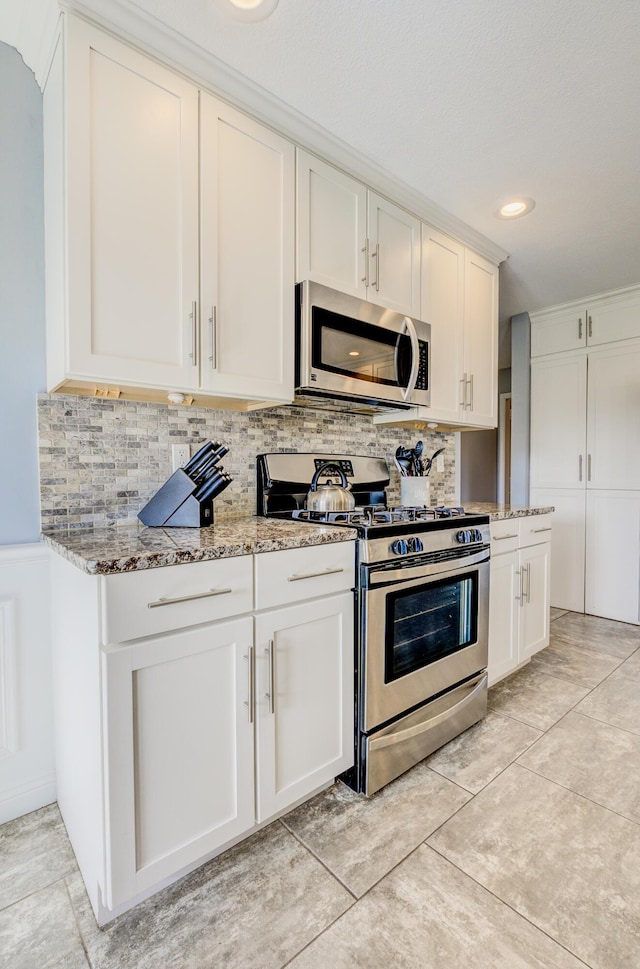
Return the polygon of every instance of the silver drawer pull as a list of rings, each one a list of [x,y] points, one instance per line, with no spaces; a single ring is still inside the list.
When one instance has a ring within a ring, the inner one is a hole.
[[[492,541],[495,540],[495,541],[509,539],[517,538],[519,537],[517,533],[513,534],[507,534],[503,535],[495,536],[492,537]]]
[[[295,574],[288,577],[287,581],[291,582],[314,578],[342,572],[345,571],[343,567],[329,567],[321,571],[304,574]]]
[[[156,601],[148,603],[148,608],[154,608],[162,606],[218,596],[231,593],[234,591],[230,588],[212,589],[205,592],[178,597],[172,598],[168,598],[162,597]]]
[[[533,533],[538,533],[547,532],[552,530],[551,527],[547,527],[543,528],[533,529],[530,531]]]

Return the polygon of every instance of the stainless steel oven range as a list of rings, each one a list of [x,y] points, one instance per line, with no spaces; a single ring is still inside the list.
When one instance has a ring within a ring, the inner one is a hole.
[[[356,588],[355,767],[342,778],[357,790],[369,796],[484,716],[487,708],[487,674],[489,579],[489,516],[465,514],[463,508],[388,508],[384,499],[390,476],[384,459],[353,455],[272,453],[258,456],[258,514],[355,527],[358,583]],[[356,501],[354,511],[315,513],[304,510],[310,479],[324,462],[333,462],[344,473]]]

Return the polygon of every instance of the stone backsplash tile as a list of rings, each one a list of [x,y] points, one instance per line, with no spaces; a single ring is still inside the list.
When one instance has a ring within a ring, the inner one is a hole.
[[[38,396],[39,449],[42,528],[62,525],[74,527],[103,526],[133,519],[171,473],[171,444],[189,443],[192,453],[207,439],[222,441],[230,449],[222,463],[235,480],[214,503],[215,518],[220,521],[256,512],[256,454],[268,451],[319,451],[385,456],[390,466],[391,480],[388,496],[390,503],[399,503],[399,478],[391,460],[399,443],[412,447],[421,436],[427,456],[440,447],[445,447],[445,472],[431,474],[431,504],[454,502],[455,494],[455,435],[375,426],[370,417],[298,406],[276,407],[247,413],[232,411],[53,394]]]

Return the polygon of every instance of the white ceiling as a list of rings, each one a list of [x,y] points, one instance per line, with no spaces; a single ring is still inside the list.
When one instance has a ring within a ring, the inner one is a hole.
[[[506,249],[512,255],[501,267],[501,317],[640,282],[640,7],[637,0],[376,0],[281,0],[271,18],[247,25],[225,17],[215,0],[105,0],[101,3],[143,11],[206,50],[413,188]],[[497,202],[513,194],[534,197],[537,206],[528,217],[509,223],[494,218]]]

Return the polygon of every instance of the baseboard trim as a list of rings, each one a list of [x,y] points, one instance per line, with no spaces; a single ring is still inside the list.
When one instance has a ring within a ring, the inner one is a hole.
[[[24,815],[30,813],[56,801],[56,789],[55,774],[52,773],[44,776],[27,785],[0,793],[0,825]]]

